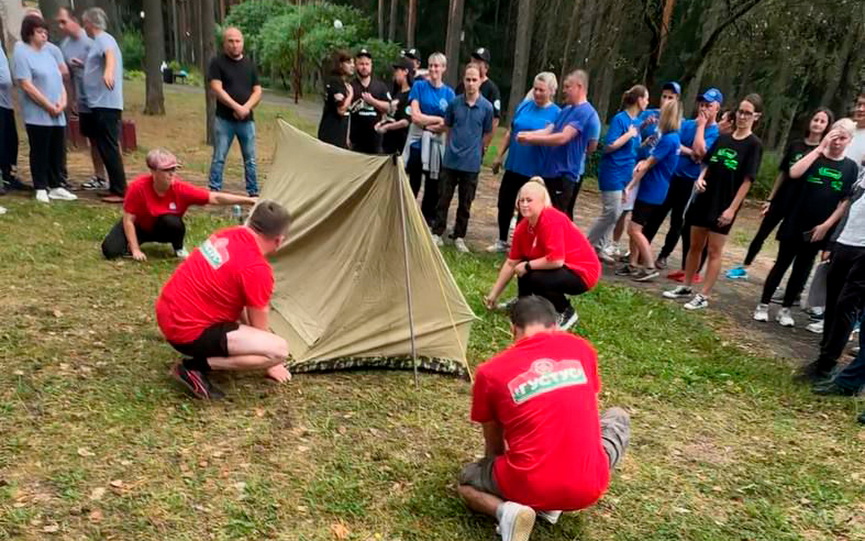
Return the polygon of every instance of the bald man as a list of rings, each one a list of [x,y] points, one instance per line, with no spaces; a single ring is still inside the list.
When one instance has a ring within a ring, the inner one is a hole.
[[[220,191],[222,187],[222,178],[226,156],[235,137],[239,142],[243,159],[246,187],[249,196],[257,196],[259,191],[257,180],[255,149],[255,126],[252,112],[261,100],[262,88],[259,82],[256,68],[252,60],[244,55],[244,43],[241,31],[233,27],[227,27],[223,34],[223,52],[210,61],[207,76],[210,89],[217,101],[213,135],[214,146],[209,178],[209,188],[213,191]]]

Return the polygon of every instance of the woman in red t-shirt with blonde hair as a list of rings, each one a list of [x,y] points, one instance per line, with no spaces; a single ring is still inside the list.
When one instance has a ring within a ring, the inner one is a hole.
[[[566,214],[552,207],[550,196],[541,178],[534,177],[520,189],[517,204],[522,219],[514,231],[510,252],[500,271],[499,276],[485,300],[487,307],[492,309],[501,293],[513,277],[517,276],[519,297],[536,295],[549,299],[558,313],[560,329],[566,330],[575,324],[579,318],[565,295],[579,295],[593,288],[598,282],[601,272],[601,265],[594,250],[587,239]]]

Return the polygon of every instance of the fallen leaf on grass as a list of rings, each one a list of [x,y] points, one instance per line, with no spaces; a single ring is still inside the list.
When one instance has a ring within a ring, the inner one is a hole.
[[[103,487],[97,487],[92,490],[90,496],[90,500],[97,501],[101,499],[105,494],[107,490]]]
[[[77,449],[77,454],[82,457],[91,457],[95,456],[95,454],[87,448],[85,447],[81,447]]]
[[[121,489],[125,486],[122,480],[111,480],[109,484],[112,488]]]
[[[101,522],[103,518],[103,513],[99,510],[97,509],[92,511],[89,515],[89,520],[94,523],[96,523]]]
[[[59,525],[55,524],[49,524],[42,528],[42,532],[47,533],[55,533],[59,532]]]
[[[347,539],[350,534],[350,530],[346,527],[344,523],[339,522],[331,524],[330,529],[336,539],[343,540]]]
[[[54,317],[59,318],[63,316],[63,313],[59,310],[55,309],[52,313],[53,313]]]

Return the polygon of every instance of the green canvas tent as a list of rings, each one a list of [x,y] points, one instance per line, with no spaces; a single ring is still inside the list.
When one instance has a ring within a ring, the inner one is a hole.
[[[294,217],[287,241],[272,259],[276,284],[272,305],[271,327],[288,341],[292,358],[291,369],[296,372],[362,367],[419,368],[468,376],[466,350],[473,314],[430,235],[409,187],[402,163],[394,156],[372,156],[348,151],[320,142],[279,119],[274,162],[261,196],[282,203]]]

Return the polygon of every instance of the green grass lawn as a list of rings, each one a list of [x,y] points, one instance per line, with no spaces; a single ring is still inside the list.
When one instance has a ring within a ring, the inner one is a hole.
[[[190,400],[167,378],[167,367],[178,356],[161,340],[153,316],[153,300],[176,264],[165,249],[150,248],[148,264],[102,261],[97,247],[119,209],[79,203],[44,206],[9,196],[1,201],[11,212],[0,219],[0,274],[5,277],[0,298],[0,539],[275,539],[298,540],[493,540],[492,522],[467,512],[456,496],[454,480],[461,464],[482,453],[480,430],[468,421],[470,384],[444,375],[423,375],[416,390],[410,372],[361,372],[296,376],[288,386],[276,387],[256,375],[218,380],[230,397],[219,403]],[[760,352],[747,352],[715,333],[713,322],[623,287],[604,286],[576,301],[582,318],[578,332],[593,341],[600,353],[604,406],[622,405],[633,413],[633,444],[606,497],[593,509],[565,516],[558,527],[538,526],[533,540],[865,540],[865,433],[853,423],[858,406],[852,399],[822,400],[789,383],[790,368]],[[509,343],[507,320],[481,309],[481,297],[495,276],[496,258],[458,255],[449,248],[444,252],[463,291],[480,318],[472,332],[469,355],[473,366]],[[190,214],[190,247],[227,222],[227,215],[199,211]]]

